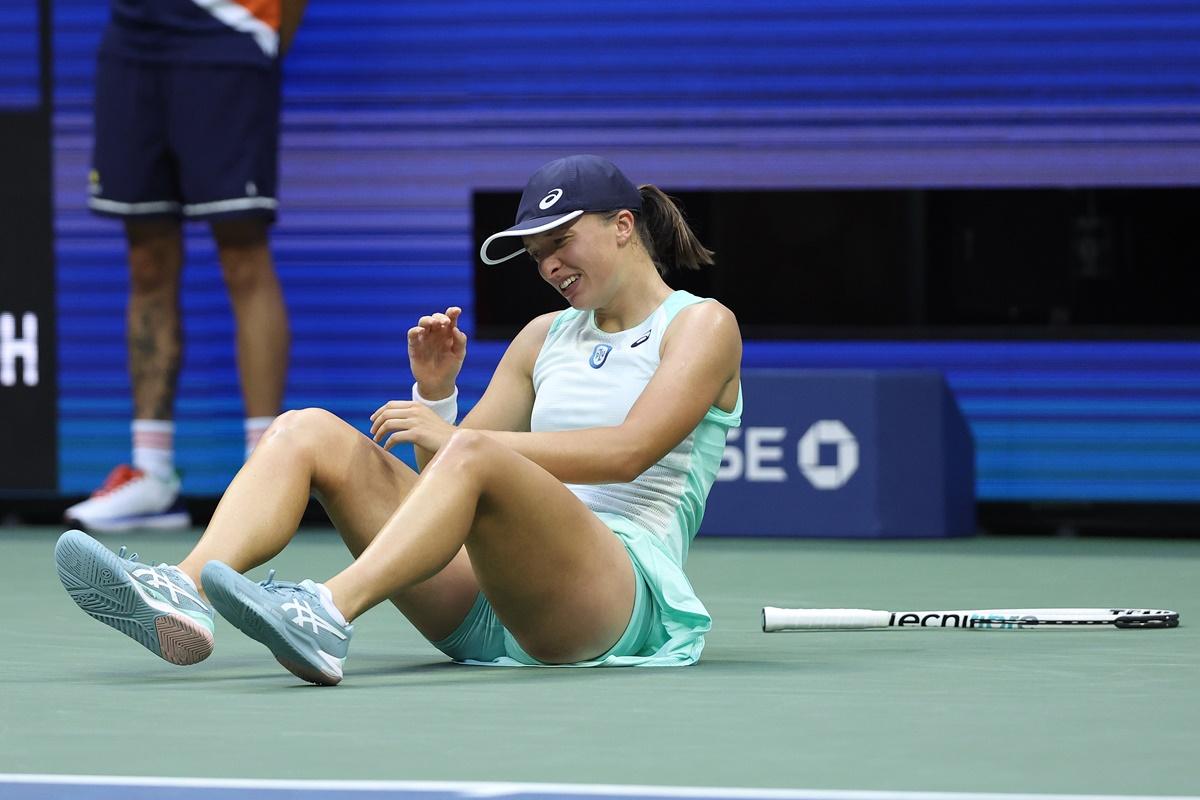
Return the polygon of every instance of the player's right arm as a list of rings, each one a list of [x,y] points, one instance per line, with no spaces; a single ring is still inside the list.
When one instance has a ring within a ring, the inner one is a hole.
[[[458,426],[480,430],[529,432],[534,399],[533,380],[532,376],[534,364],[557,312],[552,312],[537,317],[527,324],[511,342],[494,373],[483,396]]]
[[[534,397],[532,378],[533,366],[555,315],[551,313],[533,319],[510,343],[483,396],[459,426],[485,430],[524,432],[529,431]],[[424,401],[439,401],[454,395],[457,377],[465,360],[467,337],[456,325],[462,309],[453,306],[444,312],[422,317],[407,335],[409,363],[416,382],[416,391]],[[415,432],[422,424],[421,420],[432,422],[424,412],[414,412],[415,401],[389,401],[372,415],[372,434],[377,441],[387,440],[389,449],[397,440],[413,442],[418,471],[434,457],[436,449],[428,449],[420,443],[438,441],[439,436],[408,436],[401,431]]]

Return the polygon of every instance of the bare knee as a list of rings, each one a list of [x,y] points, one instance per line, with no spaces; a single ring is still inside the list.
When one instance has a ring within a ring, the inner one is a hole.
[[[258,221],[245,220],[213,224],[213,231],[217,244],[223,280],[231,294],[236,295],[276,283],[265,224]]]
[[[275,418],[261,439],[259,446],[283,447],[309,455],[315,455],[330,444],[339,425],[346,425],[339,418],[320,407],[286,411]]]
[[[488,452],[499,446],[494,441],[479,431],[461,428],[456,430],[439,450],[434,462],[455,469],[456,473],[481,475],[489,461]]]
[[[258,252],[221,252],[220,258],[222,277],[228,291],[235,296],[252,292],[265,287],[274,287],[277,283],[272,261],[269,252],[265,249]]]
[[[174,227],[162,226],[129,231],[128,256],[130,271],[131,289],[134,294],[147,295],[162,293],[172,293],[177,290],[182,260],[182,246],[178,229]]]
[[[339,470],[322,470],[321,465],[336,454],[353,445],[361,436],[350,426],[334,414],[318,407],[286,411],[274,419],[257,446],[256,451],[267,448],[273,451],[284,450],[293,463],[303,465],[312,474],[314,490],[325,491],[331,487],[325,485],[338,477]]]

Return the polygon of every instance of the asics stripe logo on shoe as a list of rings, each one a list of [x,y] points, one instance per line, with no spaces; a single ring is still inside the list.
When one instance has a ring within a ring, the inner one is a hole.
[[[164,564],[154,567],[137,561],[137,554],[127,557],[123,546],[116,554],[82,531],[72,530],[64,533],[55,545],[55,561],[60,580],[73,601],[88,615],[126,635],[168,662],[179,665],[193,664],[206,658],[213,650],[213,610],[190,591],[183,573]]]
[[[166,589],[171,595],[170,602],[178,606],[180,596],[184,597],[202,607],[205,605],[199,598],[187,592],[182,588],[159,574],[157,570],[147,567],[133,570],[131,574],[135,577],[142,579],[148,587],[156,589]]]
[[[338,630],[338,629],[315,614],[309,604],[302,599],[297,598],[280,606],[281,611],[296,610],[296,617],[289,618],[291,622],[302,628],[306,625],[311,625],[314,633],[318,633],[323,629],[333,634],[338,638],[344,640],[348,638]]]

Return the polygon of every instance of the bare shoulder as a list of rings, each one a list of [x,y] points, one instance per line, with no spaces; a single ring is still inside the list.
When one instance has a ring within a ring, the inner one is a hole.
[[[715,300],[708,300],[699,303],[695,303],[680,310],[664,337],[664,346],[670,341],[680,339],[694,342],[700,337],[699,341],[716,344],[721,343],[736,344],[739,349],[741,338],[737,319],[732,310]]]
[[[554,320],[560,312],[555,311],[539,315],[526,324],[514,339],[514,343],[520,340],[532,341],[539,348],[544,341]]]
[[[552,323],[559,312],[550,312],[536,317],[526,324],[522,330],[515,336],[507,349],[506,354],[530,362],[534,359],[544,343]]]
[[[737,321],[733,311],[715,299],[709,299],[702,302],[695,303],[680,310],[677,316],[678,320],[689,319],[699,320],[703,324],[717,326],[727,326],[731,325],[736,329]]]
[[[559,311],[554,311],[539,315],[526,324],[521,333],[523,334],[528,331],[534,335],[545,336],[556,317],[563,312]]]

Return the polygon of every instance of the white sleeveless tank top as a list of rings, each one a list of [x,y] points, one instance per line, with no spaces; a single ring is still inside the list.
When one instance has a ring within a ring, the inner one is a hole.
[[[554,319],[532,371],[535,397],[530,430],[546,432],[621,425],[658,367],[660,343],[667,328],[680,309],[709,299],[676,290],[643,322],[622,332],[606,333],[595,325],[594,312],[567,308]],[[736,406],[731,413],[712,406],[695,429],[669,453],[630,483],[565,485],[597,514],[619,516],[654,536],[680,567],[686,560],[688,549],[702,519],[706,498],[719,468],[728,430],[740,424],[742,399],[740,386]]]

